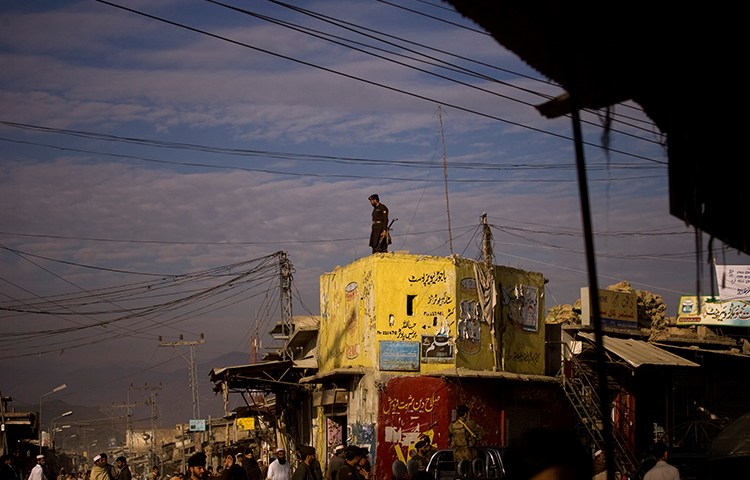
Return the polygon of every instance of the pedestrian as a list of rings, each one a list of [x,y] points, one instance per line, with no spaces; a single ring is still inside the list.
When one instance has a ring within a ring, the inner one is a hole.
[[[298,448],[299,456],[299,462],[292,477],[292,480],[317,480],[314,471],[314,464],[316,457],[316,453],[314,447],[303,445]]]
[[[598,450],[594,453],[593,468],[593,473],[592,480],[607,480],[607,473],[606,456],[602,450]]]
[[[159,480],[160,473],[159,470],[157,466],[153,466],[150,472],[147,477],[147,480]]]
[[[127,462],[126,458],[123,456],[118,456],[115,461],[115,466],[113,470],[113,480],[132,480],[132,473]]]
[[[236,463],[235,455],[230,454],[232,453],[226,453],[223,464],[224,468],[222,472],[221,480],[247,480],[247,475],[242,467]]]
[[[337,473],[339,468],[345,463],[344,452],[344,446],[338,443],[333,449],[333,455],[329,462],[327,471],[325,476],[325,480],[337,480]]]
[[[276,459],[269,464],[267,472],[267,480],[291,480],[291,468],[286,458],[286,451],[280,447],[275,450]]]
[[[40,454],[36,456],[36,464],[31,471],[30,475],[28,480],[47,480],[44,471],[45,459],[44,455]]]
[[[573,429],[562,429],[532,428],[509,440],[503,459],[506,476],[506,480],[552,479],[579,480],[591,480],[593,471],[591,453],[581,442],[579,437]]]
[[[669,454],[669,449],[665,442],[656,442],[652,449],[654,457],[657,459],[657,463],[644,475],[644,480],[680,480],[679,470],[667,462]]]
[[[206,455],[204,452],[196,452],[188,458],[188,470],[190,474],[190,480],[206,480],[207,477],[206,462],[207,464]]]
[[[450,439],[454,460],[459,463],[465,460],[474,460],[477,456],[476,445],[484,433],[482,428],[468,416],[469,412],[469,406],[461,404],[457,407],[456,414],[456,419],[449,425],[448,432]]]
[[[372,215],[372,224],[369,245],[372,249],[372,253],[387,252],[388,246],[391,242],[389,230],[389,212],[387,207],[381,203],[377,194],[371,194],[368,198],[373,208]]]
[[[243,453],[241,464],[246,473],[248,480],[260,480],[261,471],[257,461],[254,457],[254,451],[250,448],[246,448]]]
[[[361,456],[356,465],[355,473],[358,480],[369,480],[369,477],[371,466],[369,459],[369,453],[368,449],[364,448],[360,448],[360,454]]]
[[[265,480],[267,477],[267,472],[268,468],[264,461],[261,459],[258,460],[258,465],[260,472],[260,478],[261,480]]]
[[[90,473],[89,480],[113,480],[111,469],[111,467],[108,463],[108,458],[106,453],[97,454],[93,459],[94,464],[92,468]]]
[[[429,441],[424,439],[418,441],[415,445],[414,454],[407,463],[407,471],[410,477],[412,477],[419,471],[426,471],[429,460],[428,452],[431,448]]]
[[[13,464],[14,460],[13,456],[9,454],[3,454],[0,463],[0,480],[21,480],[19,473],[15,469]]]
[[[337,480],[357,480],[357,465],[362,456],[362,451],[358,446],[350,445],[345,448],[344,453],[345,463],[338,469]]]

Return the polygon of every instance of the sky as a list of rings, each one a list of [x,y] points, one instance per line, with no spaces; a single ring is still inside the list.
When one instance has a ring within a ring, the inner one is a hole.
[[[544,119],[534,107],[563,92],[440,0],[265,1],[133,0],[34,1],[4,0],[0,6],[0,391],[31,405],[63,380],[69,388],[54,395],[59,400],[85,402],[126,400],[127,385],[185,373],[190,342],[200,363],[237,351],[252,361],[251,340],[259,337],[258,359],[272,345],[267,333],[280,318],[278,262],[282,251],[293,264],[293,314],[319,314],[319,276],[369,254],[370,194],[378,193],[394,221],[392,251],[481,259],[481,216],[485,212],[493,233],[494,263],[541,273],[548,279],[545,307],[575,302],[588,279],[570,118]],[[696,240],[694,229],[669,214],[667,160],[663,137],[636,104],[614,106],[610,133],[604,135],[605,112],[582,112],[586,162],[599,287],[625,281],[663,297],[668,315],[675,316],[680,295],[706,294],[712,285],[706,239]],[[714,245],[718,264],[747,264],[747,256]],[[201,398],[213,398],[206,369],[198,372]],[[111,372],[96,383],[79,378],[96,367]],[[189,388],[179,378],[177,395],[189,398]]]

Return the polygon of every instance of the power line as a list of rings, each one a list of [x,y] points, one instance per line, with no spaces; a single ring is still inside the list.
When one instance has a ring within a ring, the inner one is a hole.
[[[478,111],[449,102],[439,101],[430,97],[343,72],[269,50],[213,33],[194,27],[160,17],[104,0],[94,0],[100,3],[157,21],[246,48],[326,72],[398,93],[445,106],[461,111],[521,128],[572,142],[571,137],[513,121],[494,115]],[[609,148],[608,152],[615,153],[651,161],[651,159],[635,154],[615,149]],[[599,149],[604,148],[600,145],[583,141],[583,145]]]

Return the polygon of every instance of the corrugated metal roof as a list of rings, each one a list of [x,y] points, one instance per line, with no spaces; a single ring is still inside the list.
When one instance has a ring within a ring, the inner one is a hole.
[[[700,365],[677,355],[664,350],[650,343],[640,340],[629,338],[618,338],[604,335],[603,340],[604,348],[610,352],[618,356],[635,368],[645,365],[679,366],[694,367],[699,367]],[[578,332],[579,336],[593,343],[595,338],[593,333],[588,333]]]

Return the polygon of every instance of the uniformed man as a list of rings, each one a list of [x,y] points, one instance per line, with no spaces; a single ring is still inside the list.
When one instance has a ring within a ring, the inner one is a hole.
[[[377,194],[371,194],[368,198],[373,208],[372,215],[372,226],[369,244],[372,248],[372,253],[387,252],[388,245],[391,241],[388,229],[389,224],[388,213],[388,209],[385,205],[381,203]]]
[[[475,422],[468,417],[469,408],[465,405],[458,405],[456,412],[457,416],[455,421],[450,424],[448,431],[453,451],[454,461],[459,462],[466,460],[472,460],[478,457],[476,447],[479,439],[484,435],[483,429]]]

